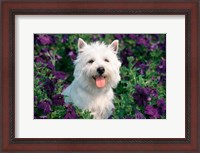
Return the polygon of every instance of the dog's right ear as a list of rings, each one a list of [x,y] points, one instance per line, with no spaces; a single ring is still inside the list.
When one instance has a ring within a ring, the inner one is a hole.
[[[78,49],[81,53],[81,49],[83,49],[86,45],[87,47],[87,44],[83,39],[79,38],[78,41]]]

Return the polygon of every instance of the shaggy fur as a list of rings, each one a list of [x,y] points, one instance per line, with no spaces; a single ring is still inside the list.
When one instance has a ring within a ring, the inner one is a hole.
[[[71,85],[64,90],[62,94],[67,96],[64,101],[67,103],[71,102],[78,107],[83,110],[88,110],[91,112],[95,119],[106,119],[111,115],[114,108],[113,99],[114,97],[113,88],[115,88],[120,80],[119,71],[121,64],[116,55],[118,50],[118,40],[113,41],[110,45],[106,45],[103,43],[97,42],[89,44],[85,43],[80,37],[78,43],[78,56],[74,63],[75,65],[74,76],[75,78]],[[99,68],[101,69],[99,72]]]

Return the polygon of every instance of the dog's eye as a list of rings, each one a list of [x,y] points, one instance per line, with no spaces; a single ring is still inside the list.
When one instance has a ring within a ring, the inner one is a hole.
[[[89,60],[88,63],[93,63],[95,61],[93,60]]]
[[[109,62],[109,60],[107,59],[104,60],[107,62]]]

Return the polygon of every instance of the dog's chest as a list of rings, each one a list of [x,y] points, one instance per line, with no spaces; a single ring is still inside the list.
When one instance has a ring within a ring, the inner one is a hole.
[[[102,93],[95,94],[91,93],[92,94],[88,93],[82,93],[79,98],[77,97],[78,99],[76,100],[80,99],[85,100],[81,102],[83,103],[79,103],[83,109],[87,109],[91,110],[96,109],[105,109],[106,107],[110,107],[110,105],[112,105],[113,94],[112,91],[108,91],[110,92]]]

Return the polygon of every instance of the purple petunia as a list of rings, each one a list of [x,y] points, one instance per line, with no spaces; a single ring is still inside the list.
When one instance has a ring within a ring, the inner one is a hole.
[[[145,47],[149,47],[150,43],[148,38],[147,38],[143,35],[141,35],[137,37],[137,41],[136,44],[139,45],[144,45]]]
[[[153,106],[149,105],[148,104],[145,108],[145,114],[149,115],[151,119],[158,118],[160,118],[160,116],[158,112],[158,109]]]
[[[55,105],[64,105],[64,96],[60,94],[56,94],[58,95],[54,95],[52,98],[52,103]]]
[[[162,76],[158,76],[158,83],[161,84],[161,85],[166,83],[166,76],[164,75],[160,75]]]
[[[39,35],[37,38],[40,43],[40,44],[44,45],[48,45],[52,44],[53,40],[52,40],[51,36],[47,35]]]
[[[131,39],[136,39],[137,37],[137,35],[135,34],[130,34],[127,36]]]
[[[135,119],[147,119],[145,117],[141,112],[136,110],[135,115]]]
[[[57,54],[56,53],[55,57],[58,61],[59,60],[63,58],[59,55]]]
[[[41,48],[41,53],[45,53],[49,52],[49,49],[47,48],[43,48],[42,50]]]
[[[149,66],[146,64],[139,61],[133,66],[139,69],[138,72],[142,75],[144,75]]]
[[[128,57],[133,57],[134,55],[133,51],[129,49],[124,49],[121,53],[120,51],[121,62],[122,60],[122,65],[127,67],[128,65]]]
[[[152,45],[151,43],[150,50],[152,51],[156,50],[158,47],[158,43],[153,43]]]
[[[158,97],[158,93],[156,89],[152,88],[148,88],[151,96],[154,97],[158,98],[156,97]]]
[[[51,69],[49,70],[54,70],[55,68],[55,67],[50,60],[47,64],[47,68]]]
[[[157,101],[158,111],[160,115],[165,115],[166,113],[166,106],[165,99],[163,98],[158,100]]]
[[[136,85],[135,90],[136,90],[135,93],[132,94],[133,98],[135,99],[139,106],[146,106],[147,104],[148,98],[150,97],[150,93],[149,88],[144,88],[139,85]]]
[[[48,97],[51,97],[55,88],[54,82],[51,80],[49,79],[48,78],[44,84],[44,89],[46,90]]]
[[[123,39],[123,34],[115,34],[114,37],[119,40]]]
[[[159,65],[158,64],[156,71],[157,69],[158,74],[159,73],[165,74],[166,72],[166,59],[162,58]]]
[[[53,74],[57,80],[58,79],[65,80],[67,76],[67,74],[61,71],[54,71]]]
[[[146,106],[147,104],[147,102],[151,101],[151,97],[157,97],[158,95],[157,90],[152,88],[146,87],[141,87],[140,85],[136,85],[135,89],[135,93],[132,94],[133,97],[136,101],[139,106]]]
[[[77,55],[74,51],[70,51],[68,54],[68,55],[71,59],[73,61],[76,59]]]
[[[45,60],[42,58],[37,56],[35,57],[34,58],[34,62],[39,63],[45,63]]]
[[[75,108],[70,104],[69,103],[66,107],[66,113],[64,118],[67,119],[74,119],[78,118],[77,114],[76,113]]]
[[[166,51],[166,43],[159,43],[158,46],[159,49],[163,51]]]
[[[34,58],[34,62],[38,63],[42,63],[45,64],[49,62],[51,62],[50,59],[50,57],[43,52],[40,52],[39,56],[35,56]]]
[[[61,41],[62,43],[66,43],[68,40],[68,35],[67,34],[63,34],[62,37]]]
[[[104,38],[105,36],[105,34],[99,34],[100,37]]]
[[[43,100],[39,102],[37,106],[37,108],[43,110],[44,115],[45,115],[51,112],[51,102],[48,100]]]

